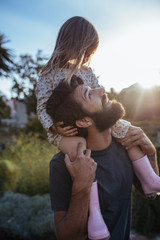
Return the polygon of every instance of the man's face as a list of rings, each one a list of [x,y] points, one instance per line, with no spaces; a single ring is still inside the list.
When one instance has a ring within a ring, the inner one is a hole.
[[[100,88],[92,89],[91,88],[84,85],[80,85],[75,89],[74,94],[74,99],[81,104],[82,107],[86,113],[86,116],[91,117],[94,121],[95,125],[99,131],[103,131],[108,128],[109,128],[116,123],[116,121],[123,117],[125,112],[123,106],[119,103],[114,101],[110,101],[108,98],[107,94],[105,92],[104,88]]]
[[[106,93],[105,95],[105,91],[104,88],[98,88],[92,89],[89,87],[84,85],[80,85],[75,89],[74,94],[74,99],[82,105],[83,109],[87,110],[88,112],[93,113],[101,111],[104,107],[107,109],[108,109],[111,107],[112,103],[108,98]]]

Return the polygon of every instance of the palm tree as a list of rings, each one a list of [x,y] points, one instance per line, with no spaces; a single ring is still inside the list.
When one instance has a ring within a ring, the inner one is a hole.
[[[11,71],[11,64],[13,64],[13,60],[12,62],[13,56],[10,49],[5,48],[3,45],[9,42],[9,40],[7,40],[5,35],[4,34],[0,34],[0,76],[4,76],[6,77],[10,76],[8,75]]]

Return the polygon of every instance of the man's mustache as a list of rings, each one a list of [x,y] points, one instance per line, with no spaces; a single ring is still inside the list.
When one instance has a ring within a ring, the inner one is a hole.
[[[102,102],[103,109],[105,107],[105,103],[109,101],[108,96],[106,93],[104,93],[101,100]]]

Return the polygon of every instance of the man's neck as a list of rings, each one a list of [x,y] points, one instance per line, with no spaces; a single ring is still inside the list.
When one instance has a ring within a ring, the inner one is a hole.
[[[108,147],[111,143],[112,142],[111,129],[108,129],[102,132],[99,132],[96,128],[92,127],[88,128],[87,147],[88,149],[95,150],[95,151],[102,150]]]

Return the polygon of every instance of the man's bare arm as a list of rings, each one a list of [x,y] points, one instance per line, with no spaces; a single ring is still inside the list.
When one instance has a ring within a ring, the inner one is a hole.
[[[82,191],[81,193],[75,194],[77,195],[72,194],[71,199],[70,206],[67,212],[60,212],[58,211],[54,213],[54,219],[56,230],[57,239],[60,240],[82,240],[86,239],[87,235],[87,223],[88,219],[89,199],[89,191],[85,190],[87,191]]]
[[[95,173],[97,165],[91,157],[90,159],[90,150],[86,150],[85,155],[84,152],[83,145],[79,143],[77,158],[72,163],[67,155],[65,159],[66,166],[71,176],[73,181],[71,198],[69,208],[66,212],[61,211],[61,212],[55,211],[55,223],[57,239],[60,240],[82,240],[86,239],[87,235],[87,229],[88,213],[89,205],[90,189],[95,177]]]

